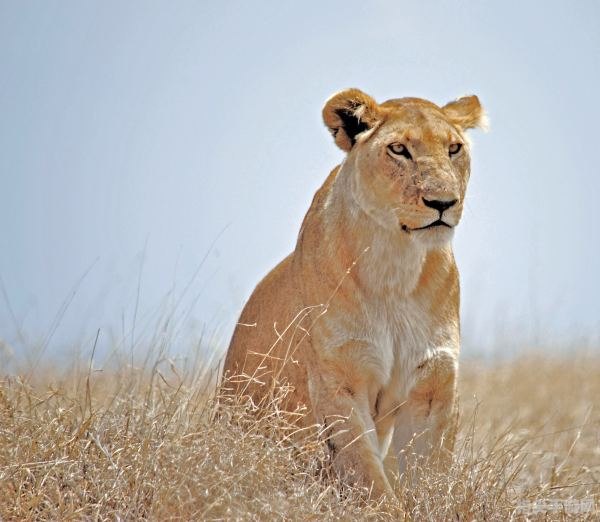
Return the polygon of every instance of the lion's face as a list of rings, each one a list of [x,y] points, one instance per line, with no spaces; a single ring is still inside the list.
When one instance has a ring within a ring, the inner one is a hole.
[[[345,175],[351,176],[352,193],[359,206],[383,227],[434,246],[449,241],[462,213],[466,188],[470,172],[469,146],[463,130],[482,124],[483,111],[476,97],[462,98],[441,108],[428,101],[412,98],[391,100],[380,105],[360,91],[350,90],[334,95],[324,108],[324,117],[339,146],[348,152],[344,167]]]

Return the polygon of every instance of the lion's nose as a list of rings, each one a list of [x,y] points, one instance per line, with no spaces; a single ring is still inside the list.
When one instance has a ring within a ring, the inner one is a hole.
[[[447,209],[454,205],[457,201],[457,199],[447,201],[437,200],[428,200],[423,197],[423,201],[426,206],[438,210],[441,214]]]

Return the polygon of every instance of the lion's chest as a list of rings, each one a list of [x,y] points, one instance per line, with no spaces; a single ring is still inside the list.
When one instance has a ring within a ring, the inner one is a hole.
[[[417,301],[410,299],[399,299],[390,303],[380,303],[365,308],[364,321],[363,325],[365,338],[368,342],[368,349],[372,351],[372,363],[376,377],[377,385],[380,389],[391,391],[400,401],[405,398],[414,385],[417,367],[436,350],[436,324]]]
[[[399,401],[405,398],[415,383],[416,369],[438,349],[439,327],[435,321],[418,301],[405,297],[396,299],[377,299],[362,302],[358,313],[344,316],[330,317],[327,340],[325,348],[333,357],[342,346],[353,346],[351,353],[344,353],[370,382],[372,390],[390,390]]]

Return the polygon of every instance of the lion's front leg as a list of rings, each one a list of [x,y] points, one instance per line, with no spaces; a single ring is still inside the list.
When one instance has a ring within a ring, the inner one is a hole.
[[[332,466],[345,484],[363,486],[370,490],[372,498],[387,495],[390,499],[394,495],[384,470],[377,430],[373,420],[367,382],[350,378],[353,372],[332,372],[315,373],[309,377],[311,402],[316,419],[323,426],[323,432],[331,457]]]
[[[420,459],[429,459],[429,465],[433,465],[439,469],[445,469],[450,465],[456,432],[456,394],[457,362],[455,357],[451,352],[441,351],[418,368],[417,382],[409,394],[408,400],[400,409],[395,425],[393,440],[394,453],[398,461],[398,469],[401,474],[405,472],[410,462],[423,464]]]

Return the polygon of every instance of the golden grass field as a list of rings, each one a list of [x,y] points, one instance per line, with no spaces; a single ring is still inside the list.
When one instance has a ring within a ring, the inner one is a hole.
[[[442,476],[425,468],[401,478],[396,485],[398,499],[379,504],[365,500],[364,492],[341,486],[330,474],[322,444],[312,435],[291,440],[291,418],[277,410],[276,400],[258,420],[252,413],[252,406],[229,400],[216,411],[214,379],[209,372],[159,360],[135,371],[125,363],[112,370],[99,371],[83,363],[60,371],[48,368],[29,375],[0,377],[0,520],[372,520],[600,520],[600,357],[588,355],[556,356],[540,353],[493,364],[462,360],[460,384],[460,431],[452,468]]]

